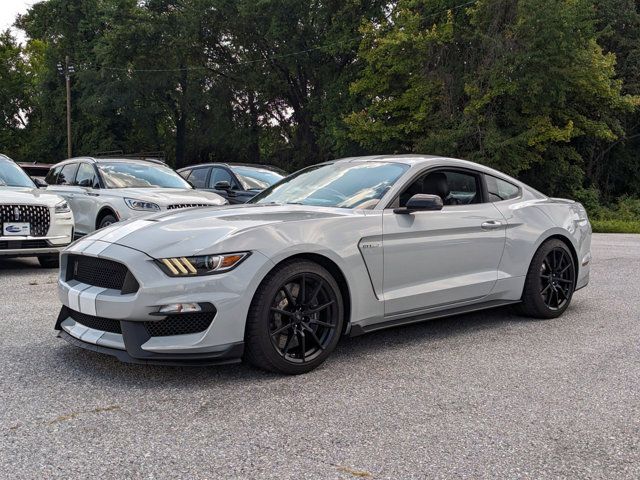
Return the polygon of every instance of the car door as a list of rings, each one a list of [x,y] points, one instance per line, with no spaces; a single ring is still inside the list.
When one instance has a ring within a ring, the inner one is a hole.
[[[457,169],[432,169],[417,177],[383,213],[383,248],[385,316],[412,316],[431,310],[468,302],[479,301],[491,292],[497,280],[498,266],[505,246],[506,220],[493,204],[487,201],[483,176],[476,171]],[[401,206],[415,193],[439,194],[443,198],[444,208],[440,211],[426,211],[403,214],[394,213],[393,207]],[[436,171],[438,176],[447,178],[447,191],[434,191],[432,179]]]
[[[94,231],[96,227],[96,219],[98,211],[99,183],[98,177],[95,168],[91,163],[83,162],[79,165],[74,184],[77,189],[73,196],[73,208],[77,234],[84,235]]]

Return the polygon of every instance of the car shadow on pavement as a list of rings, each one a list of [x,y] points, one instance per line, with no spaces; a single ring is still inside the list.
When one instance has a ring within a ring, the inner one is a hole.
[[[207,367],[190,367],[126,364],[106,355],[80,349],[60,340],[55,349],[56,370],[66,370],[68,375],[85,377],[93,383],[97,382],[113,388],[114,383],[124,387],[131,386],[150,388],[164,388],[172,384],[178,385],[182,388],[201,388],[206,385],[239,384],[279,380],[286,377],[256,369],[246,364],[231,364]],[[483,331],[510,327],[540,321],[516,315],[510,307],[503,307],[490,310],[422,322],[410,325],[391,328],[353,338],[344,337],[335,352],[321,368],[305,375],[316,375],[331,376],[331,367],[343,371],[361,361],[371,362],[371,353],[383,353],[399,349],[409,349],[417,345],[428,348],[431,343],[456,336],[471,335]]]

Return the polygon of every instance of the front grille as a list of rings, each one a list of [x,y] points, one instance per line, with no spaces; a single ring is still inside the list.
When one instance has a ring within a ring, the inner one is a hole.
[[[27,249],[40,249],[49,248],[50,246],[49,242],[45,240],[27,240],[23,241],[15,240],[9,241],[0,241],[0,250]]]
[[[94,257],[79,255],[69,255],[67,263],[67,280],[75,280],[82,283],[103,288],[110,289],[120,290],[122,294],[133,293],[138,290],[139,285],[133,276],[125,265],[111,260]]]
[[[73,310],[69,310],[69,316],[78,323],[92,329],[113,333],[122,334],[120,321],[106,318],[93,316],[81,313]]]
[[[211,312],[201,312],[168,316],[166,319],[152,322],[144,322],[147,331],[150,337],[179,335],[203,332],[212,324],[216,311]]]
[[[50,226],[50,215],[49,208],[45,206],[27,205],[0,205],[0,223],[9,222],[24,222],[30,224],[31,236],[38,237],[46,236]]]
[[[213,206],[209,204],[204,204],[194,203],[192,204],[176,204],[168,205],[167,208],[169,210],[184,208],[205,207]]]

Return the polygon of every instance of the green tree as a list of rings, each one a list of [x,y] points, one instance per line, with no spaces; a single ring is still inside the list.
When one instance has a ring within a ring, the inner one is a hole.
[[[366,36],[360,52],[367,65],[361,77],[352,84],[352,92],[368,99],[369,106],[346,117],[353,138],[365,146],[397,151],[418,151],[459,156],[483,163],[526,178],[533,184],[553,194],[568,194],[583,187],[584,141],[614,142],[625,132],[618,116],[634,109],[638,98],[622,94],[622,81],[616,78],[614,55],[604,52],[598,43],[593,5],[587,0],[522,0],[518,2],[480,0],[466,7],[425,0],[399,0],[388,21],[379,25],[371,24],[365,27]]]

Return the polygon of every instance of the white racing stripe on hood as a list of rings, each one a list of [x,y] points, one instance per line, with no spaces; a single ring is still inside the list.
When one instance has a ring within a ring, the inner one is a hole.
[[[95,240],[100,240],[105,242],[114,243],[133,232],[142,228],[149,225],[150,222],[147,220],[140,219],[123,226],[111,229],[104,235],[97,238],[91,238]]]

